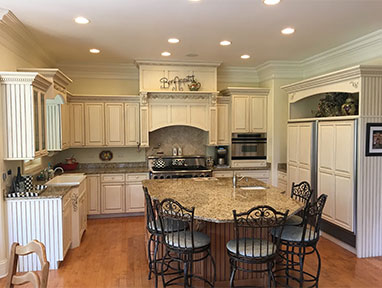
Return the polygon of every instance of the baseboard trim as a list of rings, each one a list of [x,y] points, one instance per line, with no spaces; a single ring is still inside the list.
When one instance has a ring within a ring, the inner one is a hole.
[[[7,276],[8,264],[8,259],[5,259],[0,261],[0,278],[2,278],[6,276]]]
[[[356,248],[353,247],[345,243],[330,235],[326,233],[321,231],[321,236],[327,239],[332,242],[333,242],[343,248],[356,255]]]

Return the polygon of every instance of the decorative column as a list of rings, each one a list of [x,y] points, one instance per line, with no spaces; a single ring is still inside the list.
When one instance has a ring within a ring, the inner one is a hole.
[[[209,121],[210,125],[209,130],[209,145],[217,145],[217,129],[218,131],[217,124],[217,93],[211,93],[209,112]]]
[[[149,147],[149,120],[148,101],[148,96],[147,92],[140,92],[140,146],[143,147]]]

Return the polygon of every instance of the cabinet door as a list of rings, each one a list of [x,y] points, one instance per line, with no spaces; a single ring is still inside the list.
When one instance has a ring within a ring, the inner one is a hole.
[[[74,147],[80,147],[84,145],[84,103],[71,103],[69,104],[70,112],[70,134],[71,142],[70,140],[71,145],[69,146]]]
[[[137,146],[139,143],[139,104],[137,103],[126,103],[125,106],[125,145],[128,146]]]
[[[135,184],[127,184],[126,187],[126,212],[144,212],[144,207],[145,203],[144,194],[142,186],[142,183],[139,183]]]
[[[149,147],[149,116],[148,107],[143,107],[141,108],[140,109],[140,146],[143,147]]]
[[[87,196],[86,191],[79,200],[79,224],[80,232],[79,230],[80,236],[81,238],[82,236],[87,227],[87,209],[88,211],[87,204]]]
[[[71,201],[67,201],[64,205],[63,210],[63,252],[64,256],[70,247],[72,240],[72,205]]]
[[[230,139],[229,134],[230,136],[229,121],[229,104],[217,104],[217,144],[220,145],[229,145],[230,143]]]
[[[217,145],[217,111],[216,107],[210,107],[210,117],[209,124],[210,122],[209,140],[209,145]]]
[[[119,184],[102,184],[102,190],[101,194],[102,202],[101,208],[102,214],[122,213],[125,211],[124,206],[124,204],[125,184],[121,183],[117,183]]]
[[[61,107],[61,117],[62,137],[62,150],[69,148],[70,144],[70,125],[69,127],[70,119],[69,121],[70,117],[69,115],[70,113],[69,104],[62,104]]]
[[[105,110],[106,144],[108,146],[123,146],[124,144],[125,133],[124,120],[125,116],[124,115],[124,103],[105,103]]]
[[[250,132],[249,121],[249,96],[233,96],[232,111],[232,133]]]
[[[104,131],[105,122],[104,119],[104,103],[85,103],[85,142],[86,146],[104,146],[105,142]]]
[[[250,101],[251,101],[250,106],[250,120],[251,132],[258,133],[266,133],[267,131],[267,97],[259,96],[251,96]]]
[[[100,204],[101,200],[100,189],[101,189],[100,184],[100,176],[98,175],[88,175],[87,178],[87,188],[88,210],[87,214],[91,215],[94,214],[100,214]]]

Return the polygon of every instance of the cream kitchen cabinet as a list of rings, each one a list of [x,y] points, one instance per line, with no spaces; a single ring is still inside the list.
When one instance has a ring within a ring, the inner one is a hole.
[[[92,103],[88,102],[90,103],[85,103],[85,146],[95,146],[97,147],[105,145],[105,141],[104,110],[104,103]]]
[[[125,146],[136,146],[140,143],[139,134],[139,103],[125,103],[125,116],[124,120],[125,126]]]
[[[231,130],[229,124],[229,104],[217,104],[217,144],[220,145],[229,145],[230,143],[230,132]]]
[[[328,221],[333,223],[349,231],[354,231],[354,200],[355,196],[354,165],[355,146],[354,137],[355,132],[354,121],[336,121],[324,122],[319,122],[318,129],[318,181],[317,185],[318,195],[323,194],[328,194],[328,199],[323,212],[323,218]]]
[[[85,177],[80,184],[80,185],[75,187],[71,189],[73,206],[72,221],[72,243],[71,248],[75,248],[80,246],[81,240],[84,233],[87,227],[87,181]]]
[[[96,215],[101,213],[101,193],[100,189],[101,189],[100,175],[98,174],[89,174],[91,175],[87,175],[87,190],[88,196],[87,194],[88,204],[87,203],[88,211],[88,215],[92,215],[94,214]]]
[[[69,104],[66,103],[61,105],[61,111],[62,131],[62,150],[66,149],[70,147],[70,108]]]
[[[147,173],[137,173],[135,174],[127,174],[126,185],[126,205],[125,203],[126,211],[127,213],[138,212],[144,212],[145,203],[144,192],[142,186],[142,181],[146,179],[148,179],[148,177]]]
[[[65,256],[67,252],[70,248],[72,243],[72,198],[71,200],[72,194],[70,190],[63,198],[62,204],[63,206],[62,222],[63,222],[62,226],[63,232],[63,255]]]
[[[83,147],[85,143],[84,138],[85,125],[84,112],[84,103],[71,103],[69,104],[70,112],[70,139],[71,147]]]
[[[233,96],[232,103],[233,108],[232,113],[232,133],[244,133],[248,132],[257,133],[266,133],[267,111],[267,96],[255,96],[241,95],[239,96]]]
[[[123,103],[105,103],[105,118],[106,146],[123,146],[125,139],[125,108]]]
[[[104,214],[123,213],[125,210],[124,204],[125,184],[123,183],[105,183],[101,185],[101,213]]]
[[[52,84],[49,80],[37,73],[31,72],[1,72],[0,79],[2,104],[3,133],[4,139],[2,139],[4,146],[4,160],[29,160],[47,154],[46,139],[46,108],[45,103],[47,90]]]

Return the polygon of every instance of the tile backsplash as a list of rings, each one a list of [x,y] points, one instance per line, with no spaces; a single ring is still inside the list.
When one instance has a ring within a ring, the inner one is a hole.
[[[156,155],[157,152],[163,152],[164,155],[172,155],[172,147],[177,147],[175,148],[181,147],[183,151],[183,155],[206,155],[207,146],[208,140],[208,132],[202,130],[197,128],[186,126],[170,126],[172,127],[167,127],[156,130],[157,131],[150,132],[149,139],[150,146],[147,151],[147,156]]]

